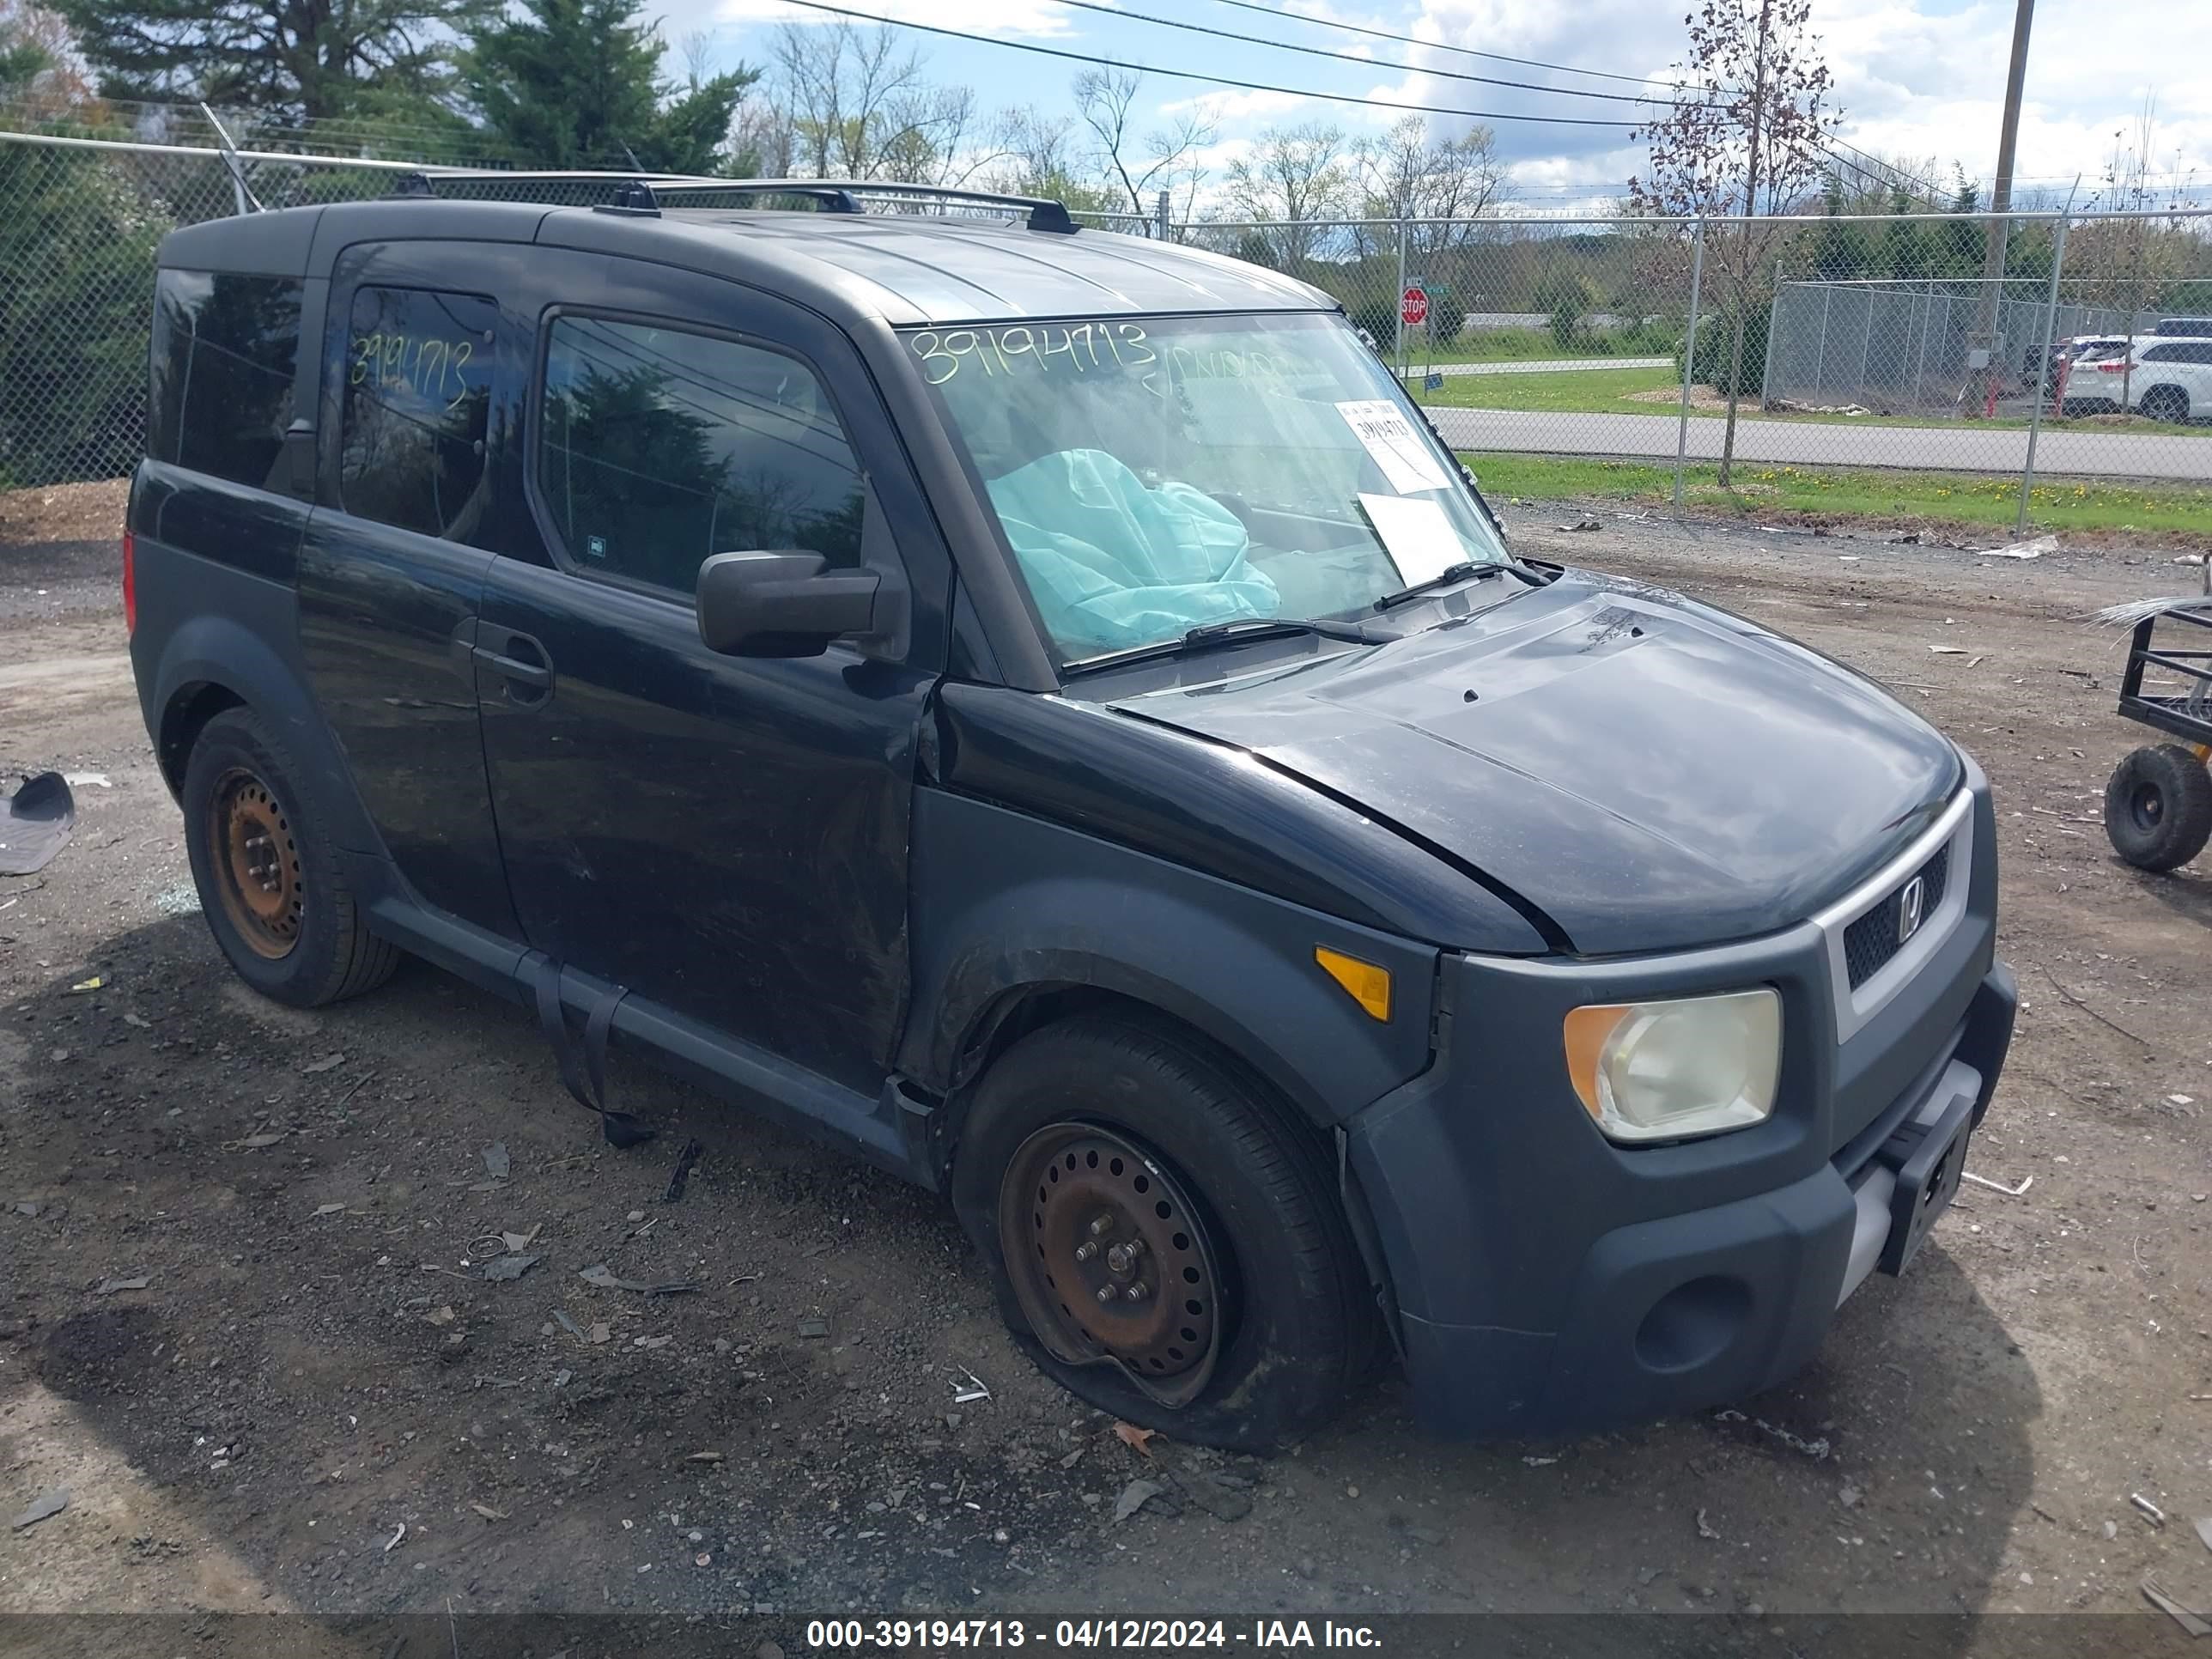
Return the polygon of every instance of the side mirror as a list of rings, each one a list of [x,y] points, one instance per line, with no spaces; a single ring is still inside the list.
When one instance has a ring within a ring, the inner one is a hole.
[[[879,574],[869,569],[827,570],[822,555],[801,551],[745,551],[714,555],[702,563],[696,588],[696,620],[702,642],[714,652],[737,656],[791,658],[820,655],[833,638],[875,633]]]

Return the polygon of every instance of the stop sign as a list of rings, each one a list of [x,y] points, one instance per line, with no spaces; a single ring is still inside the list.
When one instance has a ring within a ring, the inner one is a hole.
[[[1407,287],[1404,291],[1401,299],[1401,319],[1408,326],[1421,325],[1427,318],[1429,303],[1426,291],[1419,287]]]

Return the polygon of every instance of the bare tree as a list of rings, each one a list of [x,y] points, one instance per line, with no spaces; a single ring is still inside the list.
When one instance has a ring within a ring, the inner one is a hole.
[[[1231,164],[1226,195],[1235,218],[1263,222],[1248,234],[1249,244],[1278,269],[1294,273],[1312,258],[1322,240],[1321,222],[1352,216],[1357,190],[1351,155],[1342,129],[1322,122],[1270,130],[1261,135],[1254,149]]]
[[[1100,216],[1126,212],[1126,202],[1118,183],[1093,182],[1084,176],[1074,118],[1067,117],[1045,117],[1029,108],[1002,111],[991,128],[992,156],[972,174],[996,191],[1056,199],[1073,210]]]
[[[934,86],[924,77],[922,56],[911,49],[902,51],[892,30],[858,28],[849,19],[830,24],[785,24],[777,30],[773,51],[781,96],[788,117],[793,165],[809,175],[945,182],[939,175],[974,117],[973,94],[966,88]]]
[[[713,77],[718,55],[713,33],[708,30],[691,30],[684,34],[676,44],[683,70],[683,83],[695,88]]]
[[[748,97],[739,106],[732,123],[729,143],[732,175],[768,178],[791,177],[796,171],[795,136],[789,108],[779,97]]]
[[[1127,198],[1127,210],[1146,222],[1146,234],[1152,234],[1152,199],[1159,190],[1185,191],[1185,214],[1205,173],[1196,157],[1217,138],[1218,126],[1198,104],[1185,108],[1175,121],[1137,135],[1133,130],[1133,109],[1142,78],[1138,73],[1109,67],[1079,72],[1073,84],[1081,120],[1095,143],[1094,167],[1117,199]]]
[[[1650,175],[1629,180],[1630,200],[1637,212],[1663,217],[1741,216],[1742,224],[1707,233],[1705,254],[1727,295],[1731,332],[1726,383],[1727,421],[1718,477],[1724,487],[1730,478],[1747,311],[1759,300],[1777,227],[1761,227],[1755,221],[1787,211],[1818,190],[1841,114],[1829,100],[1832,82],[1817,38],[1808,32],[1812,0],[1706,0],[1700,10],[1684,18],[1690,40],[1684,60],[1675,67],[1669,110],[1638,131],[1650,147]]]
[[[1432,140],[1426,117],[1409,113],[1380,137],[1360,141],[1352,147],[1352,165],[1361,196],[1363,217],[1430,221],[1407,228],[1408,252],[1425,255],[1462,245],[1480,234],[1476,222],[1509,197],[1505,167],[1497,155],[1495,134],[1479,124],[1457,138]]]

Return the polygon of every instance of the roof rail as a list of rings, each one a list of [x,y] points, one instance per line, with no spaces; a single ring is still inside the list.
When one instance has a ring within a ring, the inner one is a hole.
[[[1063,204],[1057,200],[1022,195],[900,182],[843,181],[843,188],[854,193],[905,198],[936,199],[1026,209],[1029,229],[1072,234],[1079,228]]]
[[[786,179],[727,179],[683,175],[655,175],[652,181],[659,191],[670,193],[708,193],[747,195],[778,195],[805,197],[820,202],[823,211],[854,214],[865,211],[851,193],[851,187],[839,181]]]
[[[602,185],[611,186],[612,204],[630,210],[649,210],[656,206],[658,193],[669,191],[802,196],[817,199],[826,211],[859,214],[864,210],[842,184],[811,179],[729,179],[682,174],[622,171],[428,167],[403,173],[395,183],[393,194],[435,198],[438,185],[457,183],[519,183]]]
[[[863,213],[862,196],[988,204],[1026,210],[1030,229],[1069,234],[1079,228],[1062,203],[1048,198],[893,181],[801,179],[720,179],[683,174],[580,170],[518,170],[488,168],[427,168],[402,174],[395,185],[395,194],[434,198],[437,184],[472,182],[605,184],[613,186],[615,204],[634,210],[650,210],[666,194],[784,195],[817,200],[825,212]]]
[[[646,217],[660,217],[659,200],[651,185],[642,179],[624,181],[617,185],[609,203],[599,204],[592,210],[596,212]]]
[[[897,181],[807,179],[723,179],[652,174],[651,181],[659,192],[793,195],[812,197],[822,201],[830,211],[862,212],[860,198],[866,197],[947,201],[1017,208],[1028,210],[1028,228],[1070,234],[1079,228],[1060,201],[1033,197]]]

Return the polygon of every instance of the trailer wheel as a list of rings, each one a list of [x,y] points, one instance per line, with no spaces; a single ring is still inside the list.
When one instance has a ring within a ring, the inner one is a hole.
[[[2138,748],[2123,760],[2106,785],[2105,820],[2110,841],[2121,857],[2134,866],[2153,872],[2168,872],[2194,859],[2212,836],[2212,775],[2190,749],[2172,744]]]

